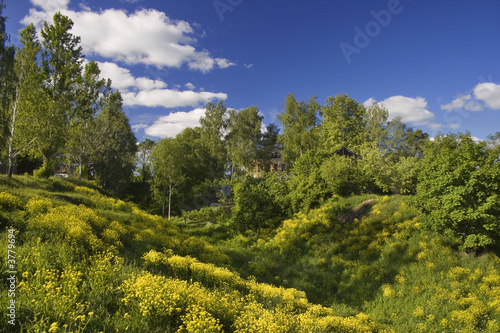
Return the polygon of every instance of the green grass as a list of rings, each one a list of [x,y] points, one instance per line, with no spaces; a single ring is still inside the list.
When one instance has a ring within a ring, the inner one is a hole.
[[[411,197],[365,195],[325,200],[321,206],[281,222],[278,227],[240,233],[216,210],[210,208],[187,215],[196,224],[179,217],[170,221],[147,213],[131,203],[116,199],[90,182],[71,179],[38,179],[22,176],[10,179],[0,175],[0,278],[4,280],[9,276],[7,272],[8,227],[16,229],[16,253],[18,317],[25,331],[70,332],[163,331],[186,332],[206,329],[210,332],[224,331],[269,332],[389,332],[476,331],[498,332],[500,320],[500,259],[492,252],[475,257],[461,252],[451,240],[422,228],[420,213],[410,205]],[[4,286],[0,291],[0,304],[10,301]],[[6,307],[2,306],[0,316],[7,318]],[[20,331],[20,324],[11,331]]]
[[[4,281],[9,275],[7,267],[8,229],[15,229],[17,284],[16,288],[17,326],[4,326],[11,331],[67,332],[120,332],[124,331],[159,332],[236,331],[276,332],[293,331],[379,331],[381,326],[365,316],[353,317],[356,313],[337,315],[332,309],[318,307],[308,302],[304,293],[297,290],[280,288],[241,277],[231,266],[231,258],[215,246],[182,230],[184,226],[180,221],[172,223],[163,218],[146,213],[135,205],[112,197],[90,182],[68,179],[38,179],[23,176],[10,179],[0,175],[0,276]],[[210,234],[216,237],[229,231],[228,227],[211,224]],[[0,304],[8,304],[11,298],[3,287],[0,291]],[[7,307],[1,307],[0,316],[7,319]]]

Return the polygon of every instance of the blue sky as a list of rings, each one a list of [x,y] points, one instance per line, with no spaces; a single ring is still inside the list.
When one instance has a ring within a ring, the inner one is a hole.
[[[367,106],[376,101],[387,106],[391,118],[399,116],[407,123],[428,132],[432,136],[440,132],[469,132],[480,140],[500,130],[500,2],[493,0],[466,1],[394,0],[371,1],[351,0],[340,1],[256,0],[163,0],[159,1],[91,0],[5,0],[8,31],[16,44],[18,31],[29,22],[39,25],[45,20],[50,21],[54,11],[60,11],[75,21],[73,33],[81,37],[86,59],[98,61],[103,75],[112,79],[114,87],[122,91],[126,112],[139,139],[173,136],[185,127],[197,125],[206,102],[225,99],[228,107],[238,109],[256,105],[263,114],[265,124],[274,122],[288,93],[293,92],[300,99],[306,99],[315,94],[322,105],[328,96],[345,93]]]

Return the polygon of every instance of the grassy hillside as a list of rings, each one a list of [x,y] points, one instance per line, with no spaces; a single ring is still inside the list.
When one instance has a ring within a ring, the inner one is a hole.
[[[344,199],[336,197],[323,204],[320,208],[297,214],[291,219],[284,221],[280,227],[257,235],[249,233],[221,240],[214,232],[214,227],[207,228],[206,238],[231,257],[233,266],[244,276],[253,274],[259,280],[305,291],[310,301],[328,306],[343,314],[365,313],[373,320],[396,332],[456,332],[500,332],[500,260],[495,253],[485,253],[477,257],[458,250],[458,245],[441,235],[424,230],[421,225],[421,217],[409,203],[412,198],[403,196],[359,196]],[[193,230],[198,236],[203,236],[203,229],[197,228]]]
[[[91,183],[72,180],[40,180],[28,177],[15,177],[11,180],[0,176],[0,251],[1,277],[4,282],[11,276],[7,254],[10,239],[15,238],[15,266],[17,281],[13,298],[7,284],[2,284],[0,303],[6,305],[14,298],[16,305],[16,326],[8,324],[8,307],[1,306],[2,326],[10,331],[57,332],[289,332],[480,332],[500,332],[500,260],[494,253],[486,253],[476,257],[461,252],[456,245],[440,235],[423,230],[419,215],[403,196],[331,198],[319,207],[282,222],[278,228],[243,233],[233,230],[230,224],[224,225],[216,208],[205,209],[197,215],[191,212],[190,219],[196,219],[196,226],[186,225],[184,219],[170,222],[142,211],[132,204],[115,199]],[[211,221],[204,226],[202,216]]]
[[[303,291],[256,282],[253,278],[244,279],[230,267],[231,258],[210,244],[186,233],[162,218],[145,213],[132,204],[112,198],[91,183],[56,179],[40,180],[28,177],[15,177],[11,180],[0,176],[0,274],[3,281],[14,274],[17,279],[14,289],[3,283],[0,300],[2,325],[7,331],[60,332],[263,332],[367,332],[384,331],[387,327],[361,312],[347,315],[342,311],[310,303]],[[6,305],[15,300],[15,326],[8,323],[10,311]],[[8,258],[9,243],[15,258]],[[13,268],[17,273],[9,273]]]

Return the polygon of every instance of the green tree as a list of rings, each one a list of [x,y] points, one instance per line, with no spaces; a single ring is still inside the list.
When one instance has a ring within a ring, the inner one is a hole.
[[[41,145],[37,142],[43,139],[44,131],[50,129],[52,125],[47,119],[51,118],[47,115],[48,97],[44,88],[44,75],[39,66],[41,57],[41,46],[37,39],[35,26],[29,25],[20,32],[20,40],[22,47],[17,53],[14,69],[17,79],[15,83],[15,96],[10,106],[10,132],[8,146],[9,176],[12,176],[12,166],[17,155],[30,153],[34,158],[40,158],[41,156],[36,148]]]
[[[367,142],[361,149],[362,160],[358,162],[360,166],[366,183],[365,186],[367,191],[380,194],[391,193],[394,188],[395,174],[394,163],[382,154],[381,150],[376,142]]]
[[[260,144],[262,137],[261,129],[263,116],[260,115],[257,107],[253,106],[240,111],[232,110],[229,113],[229,124],[228,128],[229,132],[226,136],[226,140],[228,148],[228,154],[231,166],[231,176],[240,173],[243,169],[245,173],[254,168],[258,160],[258,150],[261,149]]]
[[[366,133],[367,121],[366,110],[364,106],[355,100],[344,94],[339,94],[334,97],[327,97],[326,104],[322,109],[323,119],[320,130],[323,148],[332,153],[344,145],[354,152],[358,151],[367,140],[367,131]]]
[[[366,114],[367,138],[369,142],[374,142],[380,144],[384,137],[384,128],[386,127],[389,114],[387,108],[376,103],[366,109]]]
[[[128,119],[122,110],[122,99],[121,95],[118,91],[114,91],[104,98],[101,112],[96,117],[95,137],[93,141],[97,146],[92,148],[94,153],[91,159],[91,166],[95,176],[101,186],[111,189],[116,193],[119,194],[125,182],[130,181],[135,165],[135,156],[137,149],[136,138],[130,126]]]
[[[280,177],[278,173],[268,173],[262,177],[256,178],[249,176],[245,176],[241,177],[234,187],[234,206],[232,209],[232,220],[240,231],[252,230],[256,231],[262,228],[274,228],[282,220],[290,216],[290,207],[289,200],[287,196],[288,188],[286,180]]]
[[[330,191],[334,194],[342,196],[348,196],[352,194],[359,194],[364,187],[366,183],[360,166],[356,158],[332,154],[321,166],[321,173]]]
[[[179,147],[180,151],[179,155],[182,160],[178,162],[181,167],[183,181],[178,187],[179,191],[182,192],[182,199],[183,209],[191,209],[192,207],[186,204],[186,200],[193,200],[198,193],[195,193],[199,186],[201,184],[210,179],[210,171],[206,166],[211,162],[211,156],[209,151],[202,141],[201,129],[199,126],[194,128],[186,128],[180,133],[175,138]]]
[[[257,150],[257,163],[260,168],[265,172],[269,172],[271,165],[271,153],[273,148],[274,148],[278,141],[279,132],[279,128],[273,123],[266,126],[266,130],[262,137],[259,146]]]
[[[165,138],[158,142],[153,149],[152,157],[153,173],[152,188],[151,186],[153,197],[162,205],[162,216],[165,216],[166,203],[168,202],[168,218],[169,220],[171,215],[172,197],[175,190],[184,182],[182,149],[177,140],[173,138]]]
[[[12,45],[6,45],[8,38],[5,29],[6,18],[2,14],[3,10],[5,7],[3,1],[0,1],[0,127],[0,152],[4,149],[6,141],[9,136],[11,128],[9,128],[10,121],[12,117],[12,109],[11,105],[14,99],[16,86],[16,81],[17,81],[14,69],[15,49]]]
[[[398,162],[394,166],[395,174],[393,186],[393,193],[398,194],[408,195],[412,195],[416,193],[420,171],[422,159],[416,156],[410,156],[406,157],[401,157]]]
[[[45,23],[41,32],[43,49],[41,59],[41,76],[43,80],[42,91],[34,91],[38,104],[34,105],[30,103],[23,113],[32,126],[23,126],[23,131],[19,131],[21,135],[27,138],[37,138],[29,147],[29,152],[32,157],[43,159],[43,165],[37,174],[41,176],[49,176],[53,169],[57,156],[61,154],[68,135],[69,122],[75,110],[75,100],[77,81],[81,76],[83,58],[79,44],[81,38],[73,36],[70,32],[74,23],[69,18],[57,12],[53,18],[53,25]],[[32,44],[36,43],[36,35],[33,26],[27,30],[25,38]]]
[[[146,139],[138,144],[137,160],[140,167],[140,174],[142,182],[145,183],[150,180],[152,176],[152,172],[151,157],[153,149],[155,142],[147,137]]]
[[[283,133],[279,136],[279,142],[284,144],[283,157],[289,167],[292,167],[295,160],[311,149],[316,148],[318,144],[316,129],[318,118],[318,113],[320,110],[320,106],[316,101],[316,96],[312,96],[308,102],[302,101],[297,101],[295,94],[290,93],[282,106],[283,111],[276,117],[281,124]]]
[[[74,87],[81,76],[83,59],[82,48],[80,45],[80,37],[72,35],[70,32],[73,26],[73,22],[69,17],[65,16],[59,12],[53,15],[53,24],[50,25],[44,22],[41,32],[42,42],[44,49],[42,59],[42,68],[48,78],[46,85],[52,99],[62,104],[55,105],[61,107],[69,105],[75,98],[76,91]]]
[[[309,150],[297,159],[294,164],[292,171],[292,175],[289,179],[290,198],[293,211],[296,212],[303,210],[308,210],[314,207],[332,195],[331,191],[322,175],[321,166],[331,155],[327,152],[323,150]]]
[[[417,187],[416,204],[426,216],[426,224],[430,229],[442,232],[457,239],[465,250],[497,244],[500,234],[500,174],[499,151],[488,147],[485,142],[476,143],[468,133],[457,135],[437,136],[434,142],[428,145],[424,152],[420,176],[420,181]]]
[[[226,116],[227,107],[221,99],[215,106],[211,101],[205,105],[206,113],[200,120],[202,141],[209,151],[211,157],[210,161],[206,166],[210,173],[210,178],[212,182],[216,179],[222,177],[226,169],[227,155],[227,149],[225,145],[224,138],[227,128],[227,114]]]
[[[70,116],[70,121],[65,149],[70,159],[79,164],[79,178],[82,178],[84,168],[86,169],[88,178],[89,164],[92,156],[95,155],[96,144],[93,141],[97,138],[95,118],[101,107],[102,101],[111,90],[111,84],[110,80],[99,79],[100,73],[97,63],[90,61],[85,67],[83,75],[77,79],[75,88],[76,92],[73,103],[75,104],[74,110]],[[105,138],[98,138],[103,140]]]
[[[428,138],[428,134],[423,132],[421,129],[416,130],[411,126],[409,126],[401,121],[401,118],[397,117],[390,121],[384,129],[383,138],[379,145],[381,151],[384,157],[386,157],[395,163],[402,157],[408,157],[413,156],[422,157],[423,148]]]

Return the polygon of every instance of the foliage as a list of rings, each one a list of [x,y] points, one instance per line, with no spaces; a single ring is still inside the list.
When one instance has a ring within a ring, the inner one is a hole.
[[[344,94],[339,94],[334,97],[327,97],[326,104],[322,109],[323,118],[320,129],[323,148],[330,152],[334,152],[343,146],[348,147],[355,152],[367,141],[366,124],[367,119],[366,114],[366,110],[364,106],[355,100]]]
[[[359,194],[363,188],[366,182],[365,182],[361,168],[355,158],[334,154],[321,164],[321,173],[330,191],[335,194],[342,196],[348,196],[352,194]]]
[[[210,178],[213,181],[218,178],[223,177],[226,168],[227,156],[227,149],[223,139],[228,125],[226,113],[227,107],[222,100],[215,105],[210,102],[205,105],[205,115],[200,118],[201,132],[201,141],[208,151],[210,155],[210,159],[206,166],[209,172]]]
[[[181,158],[180,164],[183,176],[183,181],[179,190],[182,194],[182,209],[186,209],[191,205],[185,204],[189,200],[193,201],[200,191],[198,189],[203,186],[206,180],[210,179],[210,171],[207,167],[211,162],[211,158],[212,158],[208,149],[202,140],[202,132],[201,128],[198,127],[194,128],[186,128],[174,138],[179,146],[182,153],[179,157]]]
[[[42,165],[33,174],[38,177],[45,178],[51,176],[56,166],[61,163],[78,163],[79,177],[98,179],[101,185],[118,193],[130,178],[134,165],[132,160],[136,150],[135,137],[132,132],[127,118],[122,111],[122,101],[119,92],[111,92],[111,81],[100,78],[100,71],[96,62],[84,63],[80,38],[70,33],[74,23],[70,18],[58,12],[54,14],[51,24],[45,22],[39,33],[32,23],[19,32],[21,46],[7,72],[2,74],[2,79],[9,79],[2,86],[6,93],[2,95],[2,111],[0,115],[3,120],[0,136],[1,149],[8,152],[3,156],[8,160],[10,176],[15,161],[21,158],[34,161],[33,165]],[[3,133],[6,128],[10,129],[7,142]],[[4,59],[13,48],[4,49]],[[6,109],[8,117],[4,119]]]
[[[146,139],[138,144],[137,161],[140,166],[140,170],[139,171],[141,180],[144,184],[152,178],[152,173],[151,158],[152,152],[155,142],[147,137]]]
[[[135,153],[137,149],[135,136],[132,131],[128,119],[122,110],[122,105],[123,101],[120,92],[116,91],[109,94],[104,98],[101,112],[97,115],[96,119],[95,142],[98,146],[95,150],[95,155],[93,158],[92,169],[95,173],[95,177],[103,187],[113,190],[116,194],[120,193],[125,182],[131,179],[134,166]]]
[[[10,45],[6,45],[9,36],[6,33],[6,17],[2,15],[5,7],[4,2],[0,0],[0,125],[0,151],[1,153],[8,136],[11,128],[9,118],[11,118],[11,114],[9,106],[13,99],[15,94],[15,80],[16,82],[14,67],[15,51],[15,47]]]
[[[162,204],[162,216],[165,216],[165,204],[168,197],[168,218],[170,219],[172,196],[177,187],[181,185],[184,179],[183,169],[182,148],[177,140],[170,138],[165,138],[158,143],[155,147],[152,154],[153,166],[153,172],[154,170],[152,185],[153,197]]]
[[[98,131],[100,123],[96,123],[96,114],[100,110],[102,103],[108,97],[103,97],[110,93],[111,82],[99,78],[100,70],[96,62],[90,62],[85,65],[83,74],[76,81],[75,110],[71,115],[66,145],[65,150],[69,156],[71,161],[78,163],[79,167],[79,179],[83,176],[89,177],[92,162],[99,160],[98,155],[104,153],[108,153],[104,147],[103,142],[106,140],[113,140],[111,132],[103,133]],[[126,150],[120,153],[127,155]],[[122,132],[120,135],[126,134]]]
[[[283,132],[279,137],[278,141],[284,144],[283,157],[290,167],[294,164],[295,160],[308,151],[318,146],[317,137],[315,130],[318,119],[318,114],[320,110],[320,106],[316,101],[316,96],[313,95],[308,102],[302,101],[298,101],[293,93],[290,93],[282,106],[283,111],[277,117],[282,126]]]
[[[278,173],[269,173],[260,178],[255,178],[247,176],[238,180],[234,187],[234,206],[232,209],[232,220],[234,224],[240,231],[250,230],[257,230],[261,228],[272,227],[289,214],[289,206],[287,198],[286,200],[287,186],[285,180],[281,178]]]
[[[224,215],[221,207],[202,207],[201,209],[189,211],[183,211],[182,216],[184,220],[187,224],[195,225],[211,223],[211,224],[215,224],[222,220]]]
[[[225,136],[228,143],[228,155],[231,166],[231,176],[238,175],[243,169],[247,174],[252,172],[258,160],[258,149],[261,149],[260,144],[262,136],[261,129],[263,116],[261,116],[257,107],[253,106],[240,111],[232,110],[229,112],[228,127],[228,134]]]
[[[7,192],[0,192],[0,206],[3,210],[10,211],[22,208],[23,206],[23,202],[17,197]]]
[[[436,137],[435,142],[428,147],[425,152],[425,157],[422,163],[422,170],[415,200],[416,205],[421,208],[426,217],[426,224],[430,229],[442,232],[457,239],[463,249],[472,249],[496,244],[499,238],[500,208],[499,188],[500,180],[500,165],[498,161],[498,151],[487,147],[485,142],[475,143],[468,133],[443,137]]]
[[[297,159],[292,170],[292,176],[289,180],[289,195],[294,213],[303,210],[307,210],[316,206],[332,195],[331,191],[328,187],[323,177],[322,178],[321,166],[327,159],[330,155],[326,152],[321,150],[310,150]]]
[[[33,183],[31,178],[13,177],[12,182],[0,177],[1,190],[19,198],[18,205],[14,209],[29,222],[23,226],[13,215],[8,217],[12,228],[16,229],[16,248],[18,279],[16,299],[23,306],[18,308],[17,324],[30,331],[71,332],[127,331],[155,332],[159,330],[186,332],[196,332],[201,329],[214,332],[227,331],[306,331],[325,332],[340,330],[383,332],[383,327],[365,314],[343,316],[330,309],[309,303],[304,292],[260,283],[252,279],[244,279],[230,269],[203,262],[193,257],[179,255],[180,245],[189,240],[161,218],[147,214],[133,206],[102,194],[89,183],[78,181],[40,180]],[[7,232],[2,232],[0,239],[2,278],[6,277]],[[138,251],[145,261],[133,264],[134,257],[127,251]],[[7,290],[1,289],[1,300],[7,300]],[[70,201],[81,200],[85,205],[71,205]],[[162,239],[157,244],[154,238],[148,229]],[[120,247],[116,242],[116,237],[128,246]],[[183,250],[193,249],[192,240]],[[5,318],[7,309],[3,308],[0,312]],[[145,246],[140,248],[136,242],[142,242]],[[118,220],[111,220],[112,215]]]

